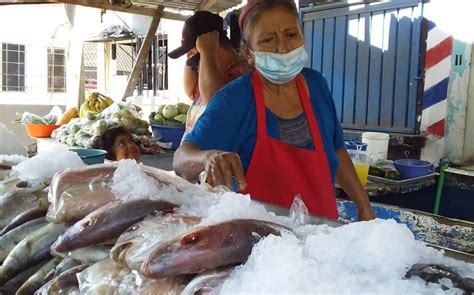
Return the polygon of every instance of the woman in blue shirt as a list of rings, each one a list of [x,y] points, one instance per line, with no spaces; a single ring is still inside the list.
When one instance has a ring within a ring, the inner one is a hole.
[[[304,47],[304,42],[298,19],[298,12],[292,0],[256,0],[249,2],[242,10],[239,20],[245,43],[243,51],[254,70],[230,83],[217,92],[191,132],[177,151],[174,158],[174,169],[178,175],[195,182],[202,171],[208,171],[207,182],[213,186],[222,184],[232,188],[232,177],[237,182],[239,191],[250,194],[252,198],[289,208],[295,195],[300,195],[311,213],[337,219],[337,211],[334,193],[334,180],[338,182],[359,208],[359,220],[367,220],[375,217],[366,194],[359,181],[344,145],[342,130],[336,115],[334,104],[325,79],[318,72],[304,68],[308,57]]]

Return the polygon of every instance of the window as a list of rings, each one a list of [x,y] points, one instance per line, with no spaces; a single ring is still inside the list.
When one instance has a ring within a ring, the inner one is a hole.
[[[149,95],[157,95],[159,90],[168,90],[168,42],[167,35],[159,33],[153,41],[147,58],[145,62],[145,66],[141,74],[136,87],[138,95],[143,95],[145,90]],[[133,47],[127,46],[117,47],[117,58],[118,62],[117,71],[117,76],[120,73],[125,75],[129,75],[138,56],[141,46],[144,41],[145,37],[138,37]]]
[[[128,44],[116,44],[118,45],[113,44],[112,46],[116,45],[116,60],[117,64],[116,71],[116,75],[121,76],[129,76],[132,71],[133,67],[133,59],[134,61],[133,50],[132,45]]]
[[[48,92],[62,92],[60,93],[66,92],[66,80],[65,59],[65,50],[61,49],[53,48],[55,49],[48,48]]]
[[[97,89],[97,43],[89,43],[85,42],[83,49],[83,57],[84,67],[83,71],[84,79],[84,85],[85,89]]]
[[[2,81],[1,83],[2,87],[2,91],[25,91],[25,46],[23,45],[3,43],[2,46],[2,66],[1,70],[2,76]]]

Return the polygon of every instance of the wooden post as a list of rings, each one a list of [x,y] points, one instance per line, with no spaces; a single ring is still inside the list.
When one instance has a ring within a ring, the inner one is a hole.
[[[126,97],[133,95],[133,92],[140,74],[143,70],[145,65],[146,58],[147,58],[154,38],[161,19],[164,7],[159,5],[156,10],[155,16],[153,18],[149,29],[144,41],[141,46],[137,59],[133,68],[132,72],[129,77],[126,89],[123,96],[122,100],[125,100]]]

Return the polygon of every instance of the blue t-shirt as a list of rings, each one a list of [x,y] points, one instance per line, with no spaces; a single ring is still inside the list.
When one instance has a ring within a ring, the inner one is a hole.
[[[212,98],[206,109],[196,123],[191,133],[184,138],[184,142],[191,142],[203,150],[213,149],[238,153],[246,172],[248,167],[255,147],[257,123],[254,93],[250,74],[246,74],[224,86]],[[334,103],[325,79],[320,73],[311,69],[306,68],[302,71],[309,87],[311,101],[319,127],[324,147],[328,160],[333,181],[339,165],[339,161],[335,152],[340,149],[344,148],[343,132],[336,114]],[[268,135],[276,139],[280,139],[280,134],[278,126],[278,117],[267,108],[266,111]],[[313,144],[310,148],[314,148]]]

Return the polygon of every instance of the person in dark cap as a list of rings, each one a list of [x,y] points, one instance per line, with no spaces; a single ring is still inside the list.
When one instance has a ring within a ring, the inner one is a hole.
[[[187,59],[184,71],[184,89],[186,93],[193,102],[188,114],[185,134],[188,134],[192,129],[196,121],[203,112],[209,101],[216,91],[227,83],[248,71],[248,64],[245,59],[241,59],[239,55],[228,38],[224,29],[223,18],[216,14],[206,11],[198,11],[194,15],[187,19],[184,25],[182,35],[181,46],[168,53],[169,58],[178,58],[186,54]]]
[[[243,36],[241,51],[252,67],[251,73],[244,75],[228,84],[217,92],[191,132],[187,135],[174,155],[173,166],[176,174],[193,182],[197,182],[202,172],[206,175],[206,182],[213,186],[224,185],[231,189],[250,195],[254,199],[283,207],[290,208],[296,195],[300,195],[310,213],[337,220],[338,216],[334,187],[336,181],[354,202],[358,209],[359,220],[375,219],[375,215],[345,147],[343,133],[328,84],[322,74],[310,68],[305,68],[308,62],[308,55],[306,51],[297,8],[293,0],[249,0],[241,12],[239,22]]]

